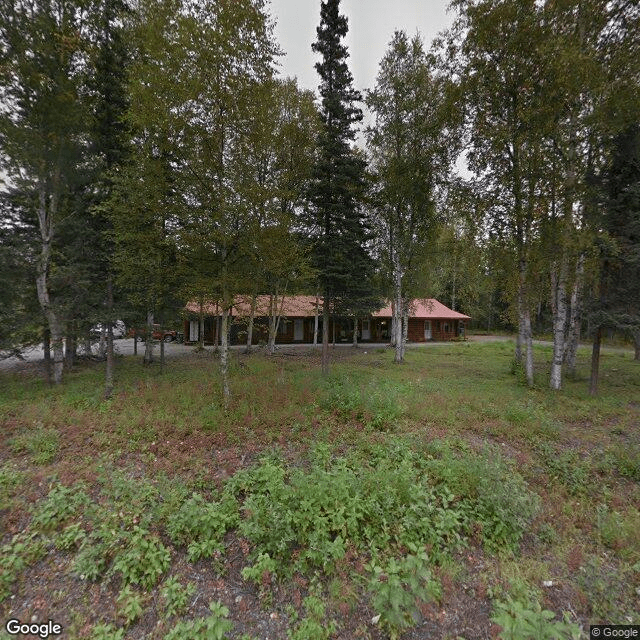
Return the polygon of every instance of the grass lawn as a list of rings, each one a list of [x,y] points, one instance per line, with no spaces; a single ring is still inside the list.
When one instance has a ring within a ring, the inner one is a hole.
[[[546,389],[552,348],[536,347],[537,387],[528,390],[512,367],[513,344],[500,341],[408,349],[406,365],[395,366],[391,349],[337,349],[330,378],[322,379],[317,352],[283,349],[274,356],[233,354],[233,402],[226,414],[220,407],[219,363],[208,353],[171,360],[163,373],[130,357],[118,360],[116,393],[111,401],[102,400],[103,365],[80,365],[59,389],[48,388],[33,371],[0,374],[0,422],[3,432],[0,454],[0,619],[40,624],[50,619],[63,626],[62,638],[187,640],[192,639],[295,640],[417,638],[467,639],[588,638],[589,623],[640,624],[640,365],[629,352],[604,352],[599,398],[587,396],[588,351],[580,352],[581,379],[567,381],[559,393]]]

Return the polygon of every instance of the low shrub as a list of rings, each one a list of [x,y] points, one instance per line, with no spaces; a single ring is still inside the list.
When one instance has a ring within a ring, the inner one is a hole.
[[[21,453],[25,452],[30,454],[35,464],[42,465],[48,464],[53,461],[59,450],[59,433],[54,429],[49,429],[39,426],[33,430],[27,431],[13,438],[9,441],[9,445],[14,453]]]
[[[501,640],[579,640],[582,636],[579,626],[570,622],[567,614],[562,620],[555,620],[555,614],[547,610],[542,610],[538,602],[533,607],[516,600],[509,600],[505,602],[496,602],[492,621],[500,626],[501,630],[498,636]]]
[[[177,545],[187,546],[190,561],[194,562],[201,558],[207,558],[223,550],[222,540],[226,532],[237,525],[238,521],[237,505],[235,500],[227,498],[219,502],[206,502],[203,497],[195,492],[191,498],[184,503],[177,512],[168,519],[167,532],[172,541]]]
[[[233,628],[233,624],[228,620],[229,610],[218,602],[215,601],[210,603],[211,615],[193,620],[179,622],[165,635],[163,640],[222,640],[227,637],[226,634]]]

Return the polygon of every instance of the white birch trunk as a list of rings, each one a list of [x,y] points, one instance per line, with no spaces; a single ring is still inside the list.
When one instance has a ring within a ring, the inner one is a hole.
[[[198,329],[198,350],[203,351],[204,349],[204,302],[201,298],[199,306]]]
[[[399,259],[396,252],[393,253],[394,283],[394,299],[393,318],[392,327],[393,343],[395,350],[394,359],[394,363],[398,364],[403,362],[404,356],[403,333],[403,325],[402,320],[404,308],[404,303],[402,293],[402,271]]]
[[[103,322],[101,325],[99,342],[98,345],[98,354],[97,354],[100,359],[104,359],[106,355],[107,347],[107,331],[106,324]]]
[[[255,316],[257,303],[257,293],[254,293],[252,296],[249,321],[247,331],[247,341],[245,353],[250,353],[252,345],[252,342]]]
[[[221,340],[220,349],[220,368],[222,381],[223,403],[224,408],[228,409],[231,392],[230,388],[228,370],[229,345],[228,338],[228,311],[224,302],[223,301],[222,316],[222,323],[220,335]]]
[[[143,364],[148,365],[152,363],[153,359],[153,332],[154,314],[153,310],[148,310],[147,315],[146,328],[145,347],[145,351],[143,359]]]
[[[274,301],[274,295],[270,294],[269,313],[269,331],[267,349],[268,353],[272,355],[275,351],[275,344],[276,336],[279,324],[277,313],[277,296]]]
[[[584,256],[582,253],[577,261],[575,279],[570,302],[571,308],[570,307],[569,329],[564,358],[569,375],[575,376],[576,370],[576,365],[577,351],[579,343],[582,317],[582,293],[584,278]]]
[[[316,294],[316,301],[315,310],[314,323],[313,342],[313,346],[317,348],[318,342],[319,318],[319,296],[320,295]]]
[[[526,261],[520,258],[519,273],[518,304],[518,317],[519,329],[518,340],[516,346],[516,359],[518,363],[522,363],[523,350],[525,353],[525,374],[528,386],[533,386],[534,380],[534,373],[533,350],[530,314],[527,297],[526,286]]]
[[[524,340],[526,348],[525,373],[528,386],[532,387],[534,383],[534,367],[533,348],[530,313],[528,307],[526,307],[524,313],[523,325],[524,327]]]
[[[390,346],[395,347],[396,343],[396,315],[395,311],[396,307],[395,296],[395,287],[394,289],[394,296],[391,303],[391,323],[390,327],[389,340]]]
[[[408,341],[408,333],[409,303],[405,298],[403,301],[402,326],[402,336],[401,347],[402,359],[404,362],[404,358],[406,349],[406,345]]]
[[[328,356],[329,334],[329,297],[325,291],[323,303],[323,325],[322,348],[321,367],[322,375],[327,376],[329,373],[329,360]]]
[[[51,301],[48,286],[48,277],[54,228],[54,218],[57,213],[58,193],[60,177],[60,171],[59,166],[54,173],[53,184],[53,192],[47,202],[45,180],[41,179],[39,185],[39,194],[38,219],[41,236],[41,250],[37,265],[36,278],[36,283],[38,299],[48,324],[51,345],[53,350],[53,382],[58,385],[62,382],[64,363],[62,323],[58,314],[54,308]]]
[[[550,384],[551,389],[558,390],[561,388],[562,380],[562,370],[563,358],[565,350],[567,310],[567,298],[566,294],[567,274],[567,258],[563,255],[559,272],[557,276],[555,289],[552,293],[552,296],[555,300],[555,310],[553,324],[553,358],[551,367]]]
[[[107,303],[109,319],[107,326],[107,348],[106,355],[107,359],[105,373],[105,390],[104,394],[106,400],[112,397],[114,385],[114,360],[113,327],[111,318],[113,314],[113,286],[111,276],[108,276],[107,283]]]

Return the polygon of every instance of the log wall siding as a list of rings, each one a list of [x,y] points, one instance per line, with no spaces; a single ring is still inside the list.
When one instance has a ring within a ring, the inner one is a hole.
[[[280,327],[276,335],[276,344],[282,344],[305,343],[310,345],[313,341],[314,317],[304,317],[303,322],[303,340],[294,340],[295,318],[282,319]],[[431,319],[431,341],[449,341],[459,338],[460,320],[443,320]],[[390,338],[391,319],[372,318],[370,322],[370,338],[367,342],[387,342]],[[418,318],[410,318],[408,326],[408,342],[426,342],[424,329],[426,320]],[[266,343],[268,336],[268,322],[266,318],[260,317],[255,319],[254,325],[253,344]],[[231,326],[230,336],[232,344],[244,344],[246,340],[246,322],[238,322],[234,320]],[[204,336],[206,344],[213,344],[217,336],[216,318],[205,318]],[[189,335],[189,320],[184,321],[184,333],[186,339]],[[333,342],[333,321],[329,323],[329,341]],[[320,321],[318,336],[318,343],[322,342],[322,321]],[[361,342],[362,324],[360,320],[358,324],[359,334],[358,341]],[[351,342],[352,336],[350,331],[346,342]],[[337,328],[339,333],[340,322],[338,321]]]

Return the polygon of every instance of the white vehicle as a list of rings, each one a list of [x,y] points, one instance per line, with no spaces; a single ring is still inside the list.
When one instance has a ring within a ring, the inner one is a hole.
[[[113,325],[113,338],[121,338],[125,337],[126,333],[126,328],[124,322],[118,319]],[[103,326],[102,324],[98,324],[91,328],[91,333],[99,337],[102,332]]]

